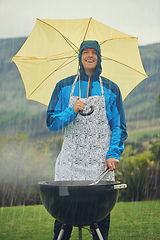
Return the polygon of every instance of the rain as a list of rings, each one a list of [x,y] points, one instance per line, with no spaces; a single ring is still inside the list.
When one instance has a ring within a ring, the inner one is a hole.
[[[160,35],[159,31],[160,21],[159,13],[160,5],[159,0],[148,1],[142,0],[129,1],[125,0],[101,0],[97,1],[93,0],[72,1],[38,0],[32,1],[16,0],[12,1],[6,0],[0,0],[0,7],[0,101],[0,183],[0,239],[44,239],[53,239],[53,229],[54,219],[45,209],[40,198],[38,182],[54,180],[54,166],[63,141],[63,131],[50,132],[46,125],[46,106],[31,100],[26,100],[25,88],[18,70],[12,59],[24,43],[31,32],[36,22],[36,18],[43,19],[76,19],[92,17],[98,21],[124,33],[137,37],[142,62],[148,78],[137,85],[124,101],[127,129],[129,136],[125,143],[125,149],[120,161],[118,168],[115,172],[117,181],[127,184],[127,188],[119,190],[118,201],[111,212],[111,225],[109,233],[109,239],[159,239],[159,224],[160,190],[159,186],[160,176],[160,78]],[[91,233],[85,229],[82,229],[82,238],[87,240],[92,239]],[[77,226],[73,231],[71,239],[78,239]]]

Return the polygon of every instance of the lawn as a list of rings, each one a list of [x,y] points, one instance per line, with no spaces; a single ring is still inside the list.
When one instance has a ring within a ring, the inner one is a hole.
[[[143,239],[147,240],[156,240],[160,239],[160,200],[155,201],[133,202],[118,202],[112,211],[111,216],[111,225],[110,229],[109,240],[131,240],[129,239],[139,240]],[[42,205],[38,206],[26,206],[10,207],[0,208],[0,240],[47,240],[53,239],[53,226],[54,220],[45,209]],[[92,239],[91,233],[85,229],[82,230],[84,240],[88,240]],[[72,235],[71,240],[75,240],[78,239],[78,229],[74,227]]]

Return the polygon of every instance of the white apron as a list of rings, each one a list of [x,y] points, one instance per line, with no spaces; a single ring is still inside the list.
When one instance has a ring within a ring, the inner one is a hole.
[[[99,78],[101,88],[102,96],[91,96],[87,98],[81,98],[81,100],[85,102],[85,107],[84,111],[88,112],[92,104],[94,107],[94,111],[91,115],[87,116],[83,116],[78,114],[75,120],[68,124],[65,128],[64,142],[63,142],[61,151],[57,159],[55,169],[55,181],[62,181],[85,180],[94,180],[101,174],[105,167],[106,155],[108,149],[110,144],[110,130],[106,114],[105,103],[105,99],[103,90],[103,86],[101,78]],[[78,77],[75,78],[72,89],[69,102],[69,107],[73,107],[76,101],[77,96],[73,96],[73,94]],[[111,181],[115,181],[114,172],[109,172],[103,180]]]

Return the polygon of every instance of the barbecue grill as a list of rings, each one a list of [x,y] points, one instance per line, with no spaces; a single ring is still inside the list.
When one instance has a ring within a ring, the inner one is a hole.
[[[58,240],[62,239],[63,234],[65,230],[65,225],[75,226],[79,228],[79,240],[83,239],[81,229],[85,226],[91,225],[95,225],[97,234],[100,240],[103,238],[100,232],[96,223],[100,221],[106,217],[110,213],[114,206],[117,200],[118,196],[118,191],[122,188],[126,188],[126,184],[122,184],[118,181],[108,182],[110,181],[102,181],[98,184],[94,185],[93,186],[91,181],[59,181],[49,182],[43,181],[45,182],[39,182],[40,189],[40,193],[42,202],[49,213],[56,219],[62,223],[62,228],[59,235]]]

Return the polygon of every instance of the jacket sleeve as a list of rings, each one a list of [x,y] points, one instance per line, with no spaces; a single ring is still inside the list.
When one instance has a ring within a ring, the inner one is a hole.
[[[126,139],[128,135],[126,131],[126,124],[124,110],[121,94],[119,88],[118,88],[116,92],[116,95],[114,95],[110,108],[111,108],[111,118],[109,122],[110,126],[111,134],[110,146],[108,151],[107,154],[107,159],[110,158],[115,158],[119,160],[124,149],[124,142]]]
[[[77,114],[74,112],[73,107],[71,108],[68,107],[69,103],[69,98],[67,98],[62,94],[62,90],[59,84],[57,84],[51,98],[47,111],[46,121],[47,127],[48,127],[50,131],[55,131],[59,130],[63,128],[72,121],[76,118]]]

